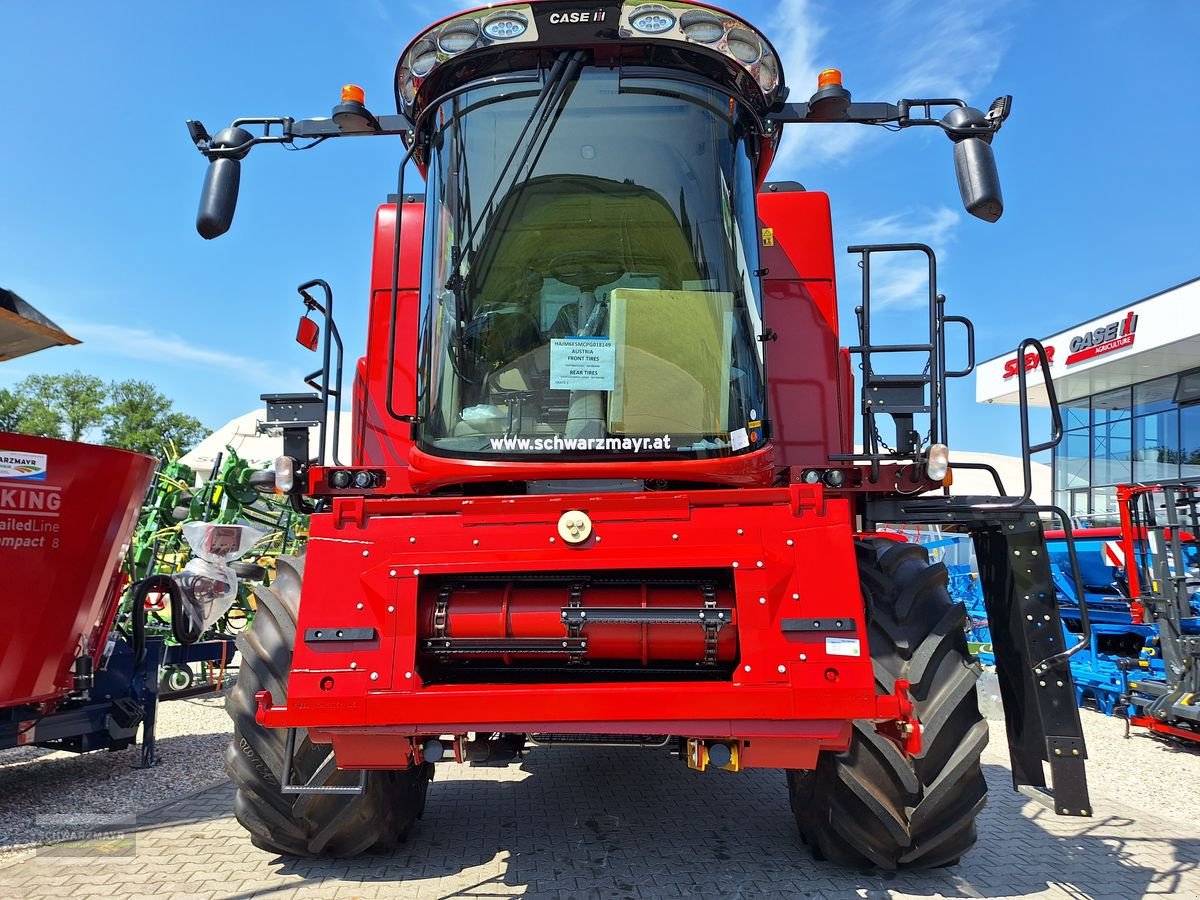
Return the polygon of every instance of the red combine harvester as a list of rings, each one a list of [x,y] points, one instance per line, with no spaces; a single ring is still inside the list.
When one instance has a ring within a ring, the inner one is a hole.
[[[259,143],[311,146],[337,136],[400,136],[398,191],[376,212],[368,343],[353,382],[353,455],[347,464],[315,465],[302,435],[342,400],[331,292],[304,304],[325,319],[324,366],[309,380],[318,393],[264,398],[287,447],[275,470],[277,488],[314,513],[306,560],[285,564],[242,643],[242,677],[228,704],[237,729],[226,760],[237,787],[236,815],[260,847],[296,854],[350,854],[397,841],[421,814],[435,762],[513,762],[531,744],[597,743],[668,747],[693,769],[784,768],[800,834],[818,855],[848,865],[947,866],[971,848],[986,789],[979,760],[987,738],[959,608],[947,596],[945,571],[920,548],[875,533],[876,523],[962,523],[974,533],[990,608],[1016,786],[1047,800],[1061,815],[1091,815],[1083,768],[1085,752],[1039,517],[1028,483],[1029,431],[1024,406],[1025,495],[961,498],[932,493],[947,483],[945,380],[972,370],[947,371],[945,328],[970,322],[944,313],[932,250],[918,244],[852,247],[865,272],[857,344],[840,346],[828,196],[766,177],[786,125],[833,123],[940,127],[950,138],[965,207],[990,222],[1003,210],[990,143],[1010,109],[1003,97],[985,113],[951,99],[856,104],[830,69],[808,103],[789,103],[779,56],[764,35],[736,16],[696,3],[544,3],[503,4],[448,18],[419,35],[398,59],[395,115],[374,116],[351,85],[329,119],[241,118],[213,137],[195,120],[188,131],[209,164],[196,227],[206,239],[225,233],[233,218],[243,157]],[[916,253],[929,270],[929,312],[914,343],[879,344],[872,328],[870,266],[884,253]],[[404,171],[411,160],[425,177],[423,196],[405,192]],[[908,371],[883,371],[904,355],[920,360]],[[312,349],[319,343],[309,319],[298,338]],[[855,415],[866,446],[854,452]]]

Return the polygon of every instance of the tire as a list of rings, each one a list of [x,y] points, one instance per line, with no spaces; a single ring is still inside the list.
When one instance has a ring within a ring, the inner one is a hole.
[[[876,732],[872,722],[854,722],[850,748],[842,753],[822,753],[815,771],[788,771],[789,796],[801,835],[817,857],[851,868],[928,868],[952,865],[976,842],[975,819],[985,803],[987,789],[979,759],[988,737],[988,725],[978,709],[975,683],[982,669],[968,652],[964,630],[965,610],[949,598],[945,566],[929,565],[927,551],[918,545],[874,538],[856,543],[877,692],[892,693],[896,679],[908,679],[917,717],[924,728],[921,754],[908,760],[894,743]]]
[[[255,722],[255,693],[266,689],[277,699],[285,697],[294,644],[304,559],[284,557],[278,559],[276,579],[270,588],[256,588],[258,602],[253,624],[236,638],[242,661],[237,682],[225,704],[235,729],[225,756],[226,770],[237,788],[234,810],[239,823],[250,833],[252,844],[269,851],[296,856],[351,856],[372,850],[390,850],[405,837],[422,811],[433,766],[427,763],[401,771],[367,771],[363,792],[357,795],[281,794],[279,778],[283,770],[286,729],[266,729]],[[325,786],[358,784],[360,772],[337,770],[331,746],[312,743],[303,729],[298,729],[291,782]]]
[[[166,695],[188,689],[195,683],[195,673],[188,665],[174,665],[166,667],[160,679],[160,693]]]

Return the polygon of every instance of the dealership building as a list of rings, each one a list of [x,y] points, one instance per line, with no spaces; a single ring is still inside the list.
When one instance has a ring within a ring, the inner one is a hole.
[[[1200,277],[1149,297],[1094,316],[1076,326],[1043,339],[1066,433],[1052,456],[1054,503],[1074,516],[1093,516],[1098,523],[1115,513],[1115,488],[1118,484],[1200,477],[1200,282]],[[1049,406],[1042,367],[1037,355],[1029,351],[1021,361],[1011,352],[978,365],[975,398],[982,403],[1018,404],[1018,367],[1027,371],[1031,406]]]

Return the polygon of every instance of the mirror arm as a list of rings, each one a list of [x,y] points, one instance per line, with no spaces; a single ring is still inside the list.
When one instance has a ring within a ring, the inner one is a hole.
[[[933,99],[902,99],[895,104],[882,102],[848,103],[843,114],[836,118],[813,115],[810,102],[785,103],[769,115],[769,121],[785,124],[860,124],[889,125],[899,128],[926,125],[939,126],[952,140],[993,135],[999,131],[1011,105],[1011,97],[1001,97],[994,102],[984,124],[962,127],[949,126],[943,119],[933,117],[932,108],[937,107],[967,108],[964,100],[951,98]],[[915,110],[923,110],[924,116],[914,117],[910,114]]]
[[[189,133],[199,152],[211,161],[226,158],[242,159],[253,146],[266,143],[291,144],[297,140],[311,140],[315,143],[294,149],[305,149],[329,138],[368,135],[401,135],[412,131],[413,125],[405,115],[385,115],[373,120],[377,127],[365,128],[344,127],[332,118],[318,118],[295,120],[289,117],[259,118],[241,118],[234,121],[231,127],[261,126],[263,132],[233,147],[218,147],[213,145],[213,139],[198,120],[187,120]],[[279,133],[271,133],[274,126],[279,128]]]

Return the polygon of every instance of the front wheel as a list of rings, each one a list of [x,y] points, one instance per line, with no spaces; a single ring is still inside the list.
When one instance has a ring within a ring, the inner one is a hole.
[[[277,563],[277,575],[270,588],[256,588],[257,608],[252,625],[236,638],[242,659],[238,680],[225,703],[234,725],[234,734],[225,756],[226,769],[237,789],[234,813],[257,847],[274,852],[302,856],[351,856],[370,850],[388,850],[404,839],[423,809],[433,766],[427,763],[400,771],[368,771],[361,794],[282,794],[279,779],[284,763],[285,729],[268,729],[257,724],[255,694],[261,690],[270,691],[273,697],[284,698],[293,655],[304,559],[281,557]],[[338,770],[331,746],[312,743],[304,730],[298,731],[292,767],[292,783],[313,786],[356,785],[361,773]]]
[[[981,668],[968,651],[964,629],[964,609],[949,597],[945,566],[929,564],[926,549],[914,544],[873,538],[856,544],[877,692],[890,694],[897,679],[908,679],[917,717],[923,726],[923,750],[910,759],[868,722],[855,722],[850,748],[842,753],[822,753],[815,771],[788,772],[789,795],[802,838],[818,857],[849,867],[924,868],[952,865],[976,842],[975,819],[985,803],[987,789],[979,760],[988,738],[988,725],[978,709],[975,686]]]

